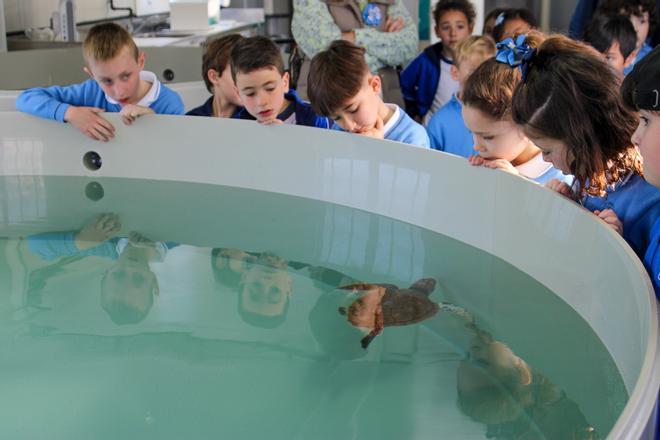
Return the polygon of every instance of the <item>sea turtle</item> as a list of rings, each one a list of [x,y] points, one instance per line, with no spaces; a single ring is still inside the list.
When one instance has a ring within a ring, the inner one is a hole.
[[[340,307],[339,313],[347,316],[347,320],[354,326],[371,329],[370,333],[361,340],[362,347],[366,349],[370,342],[387,326],[397,326],[414,324],[432,317],[438,312],[440,306],[428,298],[433,291],[437,280],[430,278],[424,278],[414,283],[408,288],[401,289],[391,284],[375,284],[363,283],[347,285],[338,289],[349,290],[355,293],[362,293],[359,298],[353,301],[348,308]]]

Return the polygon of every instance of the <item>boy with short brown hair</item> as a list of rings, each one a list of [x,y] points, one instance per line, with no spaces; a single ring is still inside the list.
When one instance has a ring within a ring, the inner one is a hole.
[[[35,88],[24,91],[18,98],[16,103],[18,110],[43,118],[70,123],[87,136],[96,140],[107,141],[114,137],[114,128],[111,123],[98,114],[102,112],[119,112],[125,124],[130,125],[137,117],[149,113],[174,114],[183,114],[183,103],[177,94],[160,83],[154,73],[143,70],[145,56],[138,49],[128,32],[116,23],[106,23],[92,27],[83,44],[83,54],[86,64],[84,70],[92,78],[82,83],[69,86],[54,86],[46,88]]]
[[[311,61],[308,83],[308,92],[312,106],[317,112],[334,120],[336,129],[378,138],[402,142],[422,147],[429,148],[429,139],[423,127],[415,122],[397,105],[384,103],[380,95],[382,84],[379,76],[371,74],[364,56],[365,50],[354,44],[340,39],[332,43],[328,49],[317,54]]]

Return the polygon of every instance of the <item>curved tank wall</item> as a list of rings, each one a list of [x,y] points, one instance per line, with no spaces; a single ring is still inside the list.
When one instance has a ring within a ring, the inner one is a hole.
[[[347,134],[300,127],[282,126],[264,127],[244,121],[152,115],[141,119],[132,127],[124,126],[116,115],[106,115],[116,128],[116,138],[107,144],[88,140],[72,127],[12,112],[1,112],[0,117],[0,175],[40,175],[122,177],[218,184],[285,194],[349,206],[404,221],[459,240],[497,256],[534,277],[568,303],[591,325],[613,357],[631,397],[609,438],[639,438],[645,428],[658,393],[658,315],[654,294],[644,268],[624,241],[608,227],[579,206],[550,191],[506,173],[471,167],[463,159],[417,148]],[[34,214],[14,213],[0,222],[2,228],[35,220]],[[94,172],[84,166],[82,157],[91,150],[102,157],[102,167]],[[506,337],[513,342],[523,336],[512,334]]]

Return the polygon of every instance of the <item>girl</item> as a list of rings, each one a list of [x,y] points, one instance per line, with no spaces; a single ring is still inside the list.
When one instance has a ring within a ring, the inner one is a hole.
[[[498,44],[498,56],[482,63],[467,79],[462,93],[463,105],[462,114],[466,125],[474,135],[474,149],[479,153],[468,158],[472,165],[501,169],[527,178],[543,185],[552,179],[565,180],[569,178],[543,160],[540,149],[514,123],[511,117],[511,101],[514,90],[521,79],[521,73],[515,62],[508,63],[509,55],[513,55],[516,48],[512,39]],[[521,36],[516,41],[520,47],[524,46],[530,51],[542,41],[541,34],[536,33],[527,37]]]
[[[632,137],[632,141],[638,148],[644,160],[644,171],[647,182],[656,187],[660,187],[660,46],[656,48],[637,64],[633,70],[625,79],[622,88],[622,94],[624,102],[628,107],[640,112],[640,122]],[[651,278],[657,298],[660,299],[660,217],[658,217],[652,228],[648,247],[644,259],[644,263]]]
[[[590,47],[562,36],[554,36],[545,40],[523,64],[527,78],[519,84],[513,96],[512,115],[514,120],[531,140],[542,149],[545,160],[564,172],[576,176],[573,188],[559,182],[550,182],[548,186],[580,202],[617,230],[642,259],[648,246],[650,229],[654,220],[660,216],[660,190],[647,183],[641,176],[641,157],[630,139],[637,124],[636,116],[623,106],[614,71]]]

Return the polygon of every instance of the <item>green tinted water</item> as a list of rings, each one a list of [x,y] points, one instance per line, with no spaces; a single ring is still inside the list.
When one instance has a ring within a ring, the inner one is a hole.
[[[533,279],[500,260],[455,240],[394,220],[335,205],[267,193],[207,185],[132,180],[47,177],[8,177],[0,179],[0,338],[0,439],[211,439],[313,439],[568,438],[605,437],[628,399],[626,389],[607,351],[585,322],[568,306]],[[344,290],[337,287],[356,282],[393,284],[403,288],[425,277],[437,280],[428,301],[412,311],[415,318],[444,302],[439,312],[416,324],[392,326],[392,316],[411,304],[406,300],[383,305],[386,328],[363,350],[359,341],[373,328],[375,312],[368,306],[385,288]],[[353,314],[357,328],[338,312],[360,298],[364,314]]]

